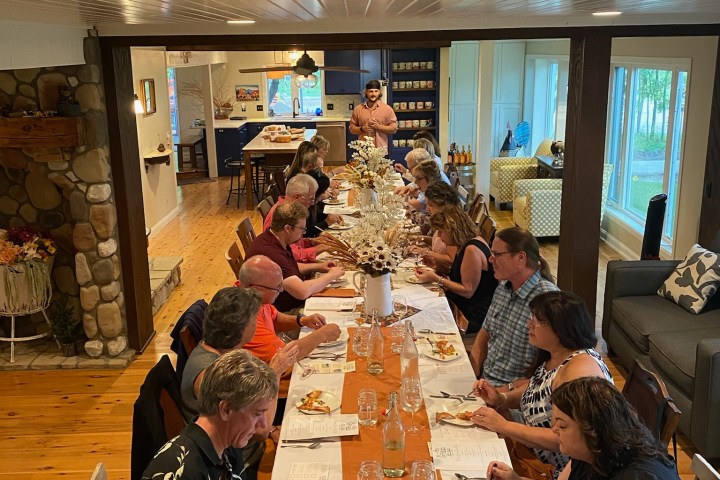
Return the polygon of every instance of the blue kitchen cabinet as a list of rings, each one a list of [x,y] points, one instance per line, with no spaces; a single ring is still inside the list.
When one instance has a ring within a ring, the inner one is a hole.
[[[361,91],[360,78],[360,74],[353,72],[345,72],[327,70],[323,71],[325,77],[325,94],[357,94]],[[331,51],[325,51],[324,60],[324,66],[329,67],[348,67],[356,69],[360,69],[361,59],[360,50],[335,50]]]
[[[225,167],[225,161],[228,157],[234,160],[242,160],[243,156],[242,150],[247,141],[247,136],[248,132],[246,126],[235,128],[215,128],[215,135],[218,176],[229,176],[233,173],[230,169]]]
[[[380,80],[382,77],[382,59],[381,50],[360,50],[360,68],[364,70],[369,70],[369,73],[360,73],[360,90],[364,90],[366,83],[371,80]]]

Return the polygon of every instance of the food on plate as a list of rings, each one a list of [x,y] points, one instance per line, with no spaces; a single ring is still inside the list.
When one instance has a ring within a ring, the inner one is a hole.
[[[290,133],[293,134],[304,134],[305,130],[305,128],[290,128]]]
[[[278,131],[285,130],[285,126],[281,125],[269,125],[265,127],[265,130],[269,132],[274,132]]]
[[[439,340],[435,342],[435,348],[433,349],[434,353],[438,354],[442,358],[453,356],[457,356],[457,352],[453,344],[446,340]]]
[[[304,134],[293,134],[295,133],[291,134],[291,138],[294,142],[296,140],[300,140],[304,138]]]
[[[452,420],[454,419],[466,421],[470,421],[473,415],[473,411],[466,411],[458,412],[454,414],[449,412],[441,411],[436,412],[436,422],[440,422],[442,420]]]
[[[309,392],[306,396],[302,398],[301,403],[298,407],[298,410],[311,411],[316,411],[326,413],[330,413],[330,407],[322,400],[320,398],[324,392],[321,390],[314,390]]]
[[[292,136],[288,134],[279,134],[272,137],[271,141],[277,143],[287,143],[291,142],[292,138]]]

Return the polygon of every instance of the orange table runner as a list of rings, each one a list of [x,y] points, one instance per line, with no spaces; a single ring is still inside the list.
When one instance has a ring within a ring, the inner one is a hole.
[[[390,391],[397,391],[400,397],[400,354],[391,353],[390,328],[383,328],[384,342],[384,372],[378,375],[373,375],[367,372],[367,361],[365,357],[357,357],[352,350],[352,341],[356,328],[348,328],[350,338],[347,354],[348,361],[356,360],[356,371],[345,374],[343,387],[341,413],[356,414],[359,389],[370,388],[376,390],[378,398],[378,424],[373,427],[360,426],[360,436],[343,437],[341,441],[343,480],[355,480],[361,462],[365,460],[376,460],[382,462],[382,434],[385,417],[381,414],[386,409]],[[414,421],[422,426],[421,434],[414,436],[406,435],[405,449],[406,469],[408,475],[413,461],[420,459],[431,459],[427,444],[431,437],[428,419],[425,407],[414,415]],[[404,426],[410,426],[411,415],[398,406]]]

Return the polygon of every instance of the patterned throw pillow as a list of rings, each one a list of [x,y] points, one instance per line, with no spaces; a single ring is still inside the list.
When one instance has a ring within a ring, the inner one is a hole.
[[[658,290],[658,295],[668,298],[689,312],[696,314],[700,313],[708,301],[715,293],[720,285],[720,254],[712,252],[703,248],[696,243],[690,250],[685,258]]]

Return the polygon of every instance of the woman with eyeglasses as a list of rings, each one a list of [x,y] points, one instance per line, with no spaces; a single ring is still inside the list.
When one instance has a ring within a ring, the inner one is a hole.
[[[448,205],[430,217],[430,226],[436,230],[444,243],[458,249],[453,261],[447,278],[441,276],[437,269],[433,270],[418,268],[415,273],[419,280],[437,282],[445,290],[447,298],[459,309],[468,321],[467,333],[477,332],[481,327],[498,283],[494,276],[492,265],[488,261],[490,249],[487,243],[480,235],[477,227],[467,214],[458,205]],[[430,264],[434,265],[433,260],[429,259]]]
[[[613,385],[597,377],[584,377],[562,384],[552,393],[551,400],[553,404],[553,432],[557,436],[560,452],[572,458],[558,478],[562,480],[641,479],[678,479],[675,464],[665,448],[646,426],[626,399]],[[503,480],[517,480],[521,478],[507,465],[501,462],[492,462],[488,468],[487,478]]]
[[[422,161],[415,166],[412,171],[413,181],[418,189],[409,193],[408,198],[408,203],[412,209],[419,211],[426,211],[426,206],[424,196],[425,190],[432,184],[441,180],[440,170],[435,161],[431,159]]]
[[[543,463],[554,465],[556,478],[570,459],[561,453],[557,436],[552,432],[552,392],[564,383],[582,377],[594,376],[612,382],[612,377],[606,365],[594,348],[597,342],[594,330],[594,321],[582,299],[573,293],[564,291],[556,291],[539,294],[530,303],[531,316],[528,321],[529,333],[529,343],[537,349],[536,363],[528,370],[529,380],[515,382],[515,388],[503,394],[486,379],[481,379],[474,384],[473,391],[488,404],[474,412],[472,423],[528,446]],[[519,409],[524,423],[515,422],[498,413],[498,409]],[[525,383],[524,389],[517,384]]]

